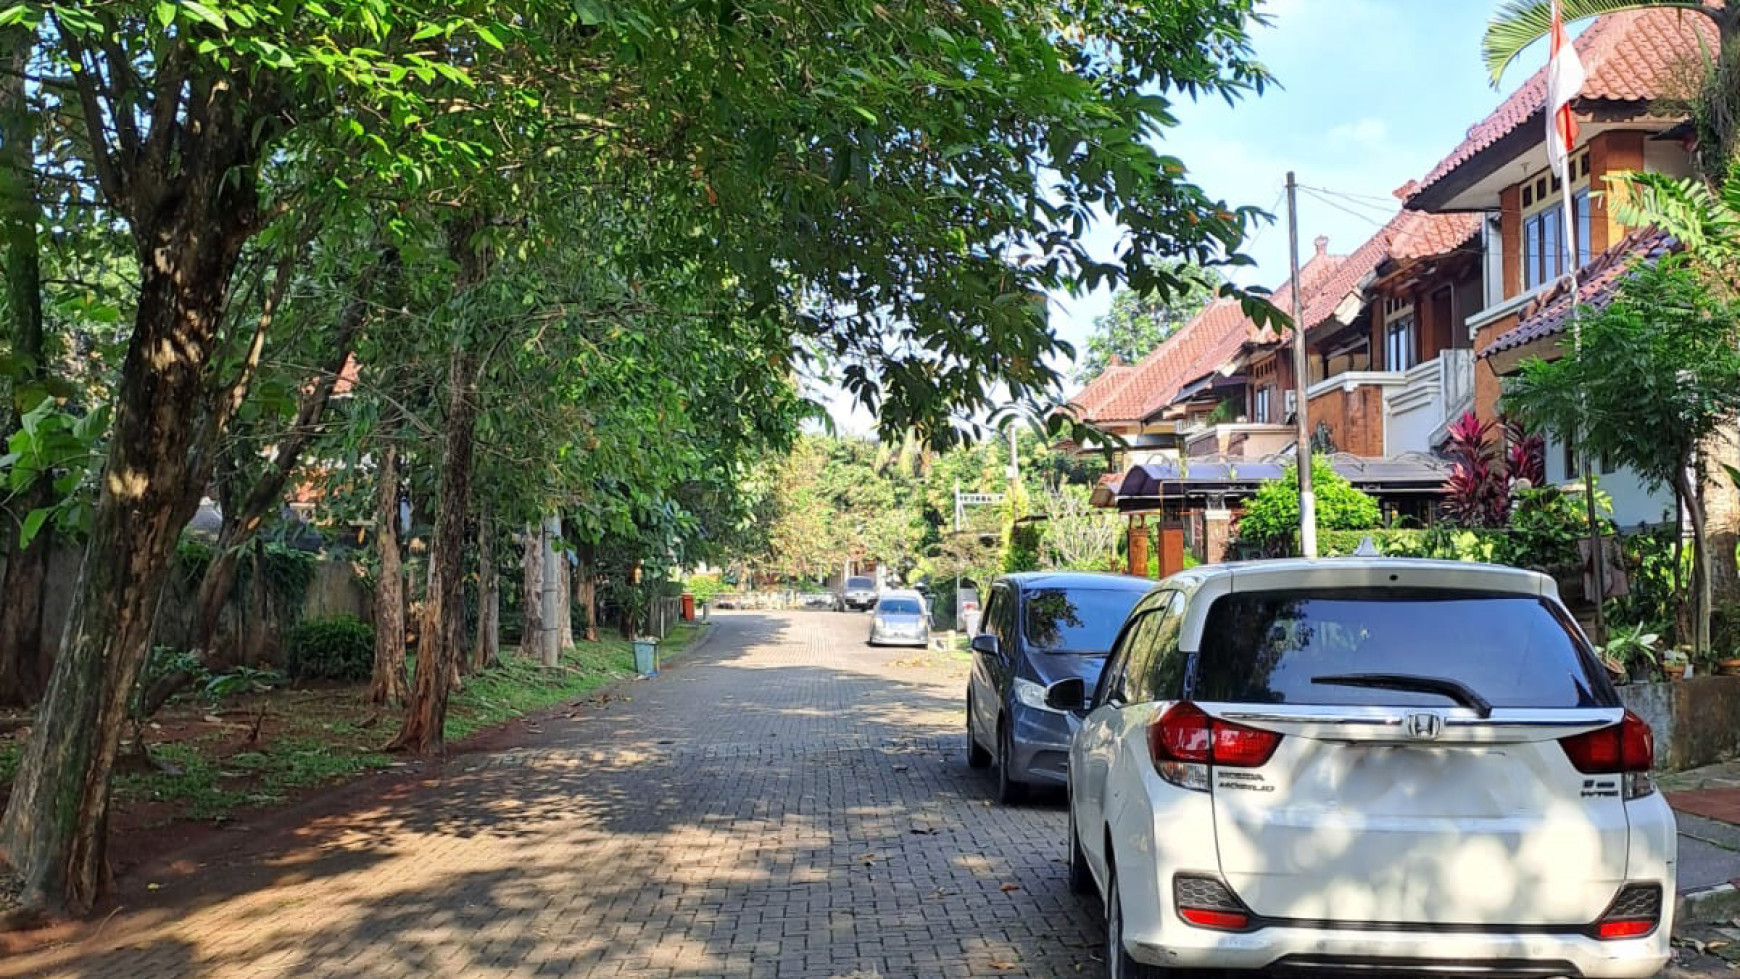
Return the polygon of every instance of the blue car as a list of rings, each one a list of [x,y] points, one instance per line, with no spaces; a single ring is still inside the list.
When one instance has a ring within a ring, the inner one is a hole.
[[[994,582],[981,623],[982,632],[972,639],[973,662],[967,695],[968,763],[975,768],[997,767],[997,798],[1005,804],[1021,800],[1031,786],[1066,786],[1068,749],[1072,731],[1070,715],[1045,705],[1045,688],[1060,680],[1078,676],[1093,690],[1109,651],[1130,611],[1157,582],[1131,576],[1066,572],[1008,574]]]

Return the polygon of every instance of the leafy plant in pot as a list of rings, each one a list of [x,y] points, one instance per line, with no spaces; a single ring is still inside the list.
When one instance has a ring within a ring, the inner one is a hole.
[[[1691,656],[1689,651],[1682,648],[1675,648],[1664,651],[1661,655],[1661,661],[1662,671],[1670,681],[1678,681],[1683,680],[1690,663]]]
[[[1628,629],[1615,629],[1608,642],[1601,649],[1601,658],[1604,665],[1618,682],[1649,682],[1662,664],[1655,649],[1661,638],[1659,634],[1646,632],[1647,626],[1641,623]]]
[[[1724,602],[1714,607],[1711,619],[1711,648],[1709,652],[1715,673],[1729,676],[1740,675],[1740,603]]]

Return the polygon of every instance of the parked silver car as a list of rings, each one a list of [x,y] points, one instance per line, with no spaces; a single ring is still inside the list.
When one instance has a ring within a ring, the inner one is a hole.
[[[874,577],[854,576],[846,579],[841,595],[842,599],[842,607],[846,610],[868,610],[874,607],[878,598],[878,591]]]
[[[922,595],[915,591],[890,591],[884,593],[877,602],[872,618],[868,641],[870,646],[887,645],[928,646],[930,637],[928,610]]]

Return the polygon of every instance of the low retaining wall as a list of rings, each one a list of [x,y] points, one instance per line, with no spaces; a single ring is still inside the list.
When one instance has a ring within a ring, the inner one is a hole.
[[[1649,723],[1654,732],[1657,769],[1680,770],[1710,764],[1740,755],[1740,677],[1707,676],[1676,682],[1621,685],[1618,689],[1625,706]]]

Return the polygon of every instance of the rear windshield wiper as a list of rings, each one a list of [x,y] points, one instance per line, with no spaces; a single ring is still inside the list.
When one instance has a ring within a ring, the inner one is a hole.
[[[1368,673],[1314,676],[1310,681],[1315,684],[1357,687],[1426,693],[1441,695],[1475,711],[1483,719],[1490,718],[1492,711],[1491,703],[1467,685],[1459,681],[1447,678],[1397,674]]]

